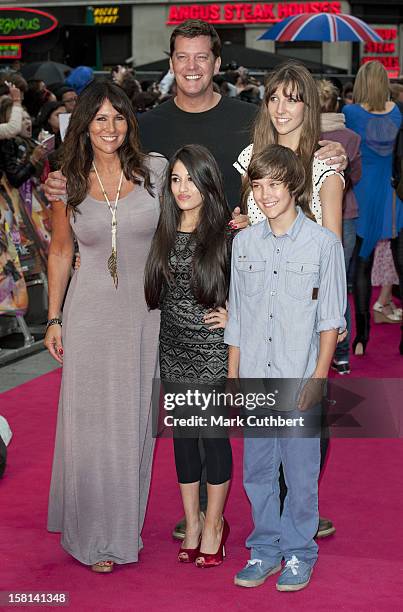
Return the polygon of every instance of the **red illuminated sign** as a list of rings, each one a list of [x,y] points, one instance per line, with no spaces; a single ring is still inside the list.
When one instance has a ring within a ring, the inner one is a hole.
[[[22,55],[21,47],[21,43],[0,43],[0,59],[20,59]]]
[[[382,28],[378,27],[374,27],[374,29],[384,42],[381,43],[375,42],[366,43],[364,47],[364,53],[360,63],[363,64],[372,61],[378,61],[384,65],[390,77],[397,77],[400,73],[399,50],[399,41],[397,28],[393,27],[388,27]]]
[[[341,2],[305,2],[291,3],[230,3],[222,5],[216,4],[203,4],[179,5],[170,7],[167,21],[167,25],[177,25],[188,19],[200,19],[213,24],[264,24],[275,23],[287,17],[304,13],[326,13],[341,14]]]
[[[362,59],[362,64],[372,61],[378,61],[384,65],[387,70],[399,70],[399,58],[396,56],[367,56]]]
[[[380,28],[375,28],[376,33],[384,40],[394,40],[396,39],[398,34],[396,28],[386,28],[388,29]]]
[[[395,53],[395,44],[393,43],[383,43],[371,42],[365,44],[365,53],[377,53],[382,54]]]

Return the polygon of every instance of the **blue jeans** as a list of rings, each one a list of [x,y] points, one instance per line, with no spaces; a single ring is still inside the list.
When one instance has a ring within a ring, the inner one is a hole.
[[[313,566],[317,558],[318,548],[314,538],[316,534],[319,520],[318,503],[318,482],[320,463],[320,438],[278,438],[244,438],[244,486],[252,507],[254,529],[246,541],[246,546],[251,549],[251,559],[256,558],[271,566],[277,565],[283,557],[287,561],[294,555]],[[288,491],[285,499],[283,512],[280,517],[279,484],[279,464],[282,463]]]
[[[355,219],[343,219],[343,245],[346,273],[347,274],[354,249],[356,238]],[[347,301],[347,306],[345,316],[347,327],[347,336],[342,342],[337,345],[335,353],[335,361],[349,363],[349,348],[351,328],[351,311],[349,301]]]

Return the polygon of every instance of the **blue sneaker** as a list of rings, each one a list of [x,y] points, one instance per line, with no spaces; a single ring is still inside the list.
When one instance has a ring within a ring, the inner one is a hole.
[[[259,559],[253,559],[248,561],[246,566],[234,577],[234,584],[239,586],[248,587],[254,587],[259,586],[264,583],[267,578],[272,575],[281,570],[281,563],[275,566],[269,565],[261,560]]]
[[[298,559],[294,554],[291,559],[286,562],[276,585],[277,591],[297,591],[306,587],[309,583],[312,572],[312,567],[307,563]]]

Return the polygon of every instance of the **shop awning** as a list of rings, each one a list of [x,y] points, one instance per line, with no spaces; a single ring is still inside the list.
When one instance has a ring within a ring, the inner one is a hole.
[[[287,56],[258,50],[246,47],[236,44],[224,44],[222,50],[222,68],[235,61],[239,66],[243,66],[251,70],[269,70],[289,59],[294,59]],[[303,60],[297,60],[302,62],[311,72],[318,74],[346,74],[347,70],[315,62]],[[136,72],[166,72],[169,67],[168,57],[160,60],[153,62],[136,66]]]

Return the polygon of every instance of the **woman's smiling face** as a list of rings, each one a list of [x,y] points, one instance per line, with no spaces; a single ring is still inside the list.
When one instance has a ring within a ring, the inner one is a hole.
[[[110,101],[107,98],[102,104],[95,116],[89,125],[88,129],[89,135],[93,149],[107,154],[114,153],[118,150],[123,143],[127,134],[128,126],[126,118],[114,108]]]
[[[304,103],[291,88],[285,88],[284,84],[280,84],[275,91],[270,97],[267,106],[271,122],[279,135],[288,135],[297,132],[301,133],[303,124],[305,107]]]

